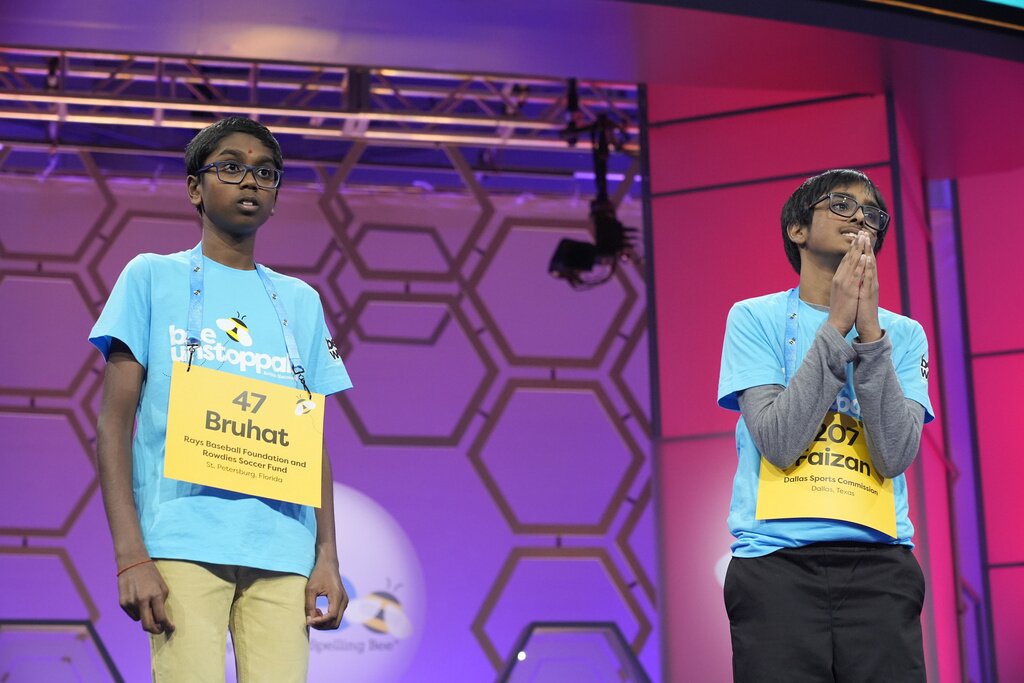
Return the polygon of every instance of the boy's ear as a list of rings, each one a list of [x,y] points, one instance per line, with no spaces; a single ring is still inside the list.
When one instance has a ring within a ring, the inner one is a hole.
[[[199,176],[189,175],[186,180],[188,197],[191,203],[196,207],[202,206],[202,197],[199,185],[201,183]]]
[[[804,244],[807,238],[808,226],[806,226],[795,223],[789,225],[787,229],[787,233],[791,241],[799,246]]]

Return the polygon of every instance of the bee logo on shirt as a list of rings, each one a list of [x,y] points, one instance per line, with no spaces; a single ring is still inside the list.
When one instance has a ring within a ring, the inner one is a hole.
[[[245,347],[252,346],[253,341],[247,325],[243,322],[245,317],[238,313],[236,317],[217,319],[216,323],[219,328],[226,333],[229,338]]]

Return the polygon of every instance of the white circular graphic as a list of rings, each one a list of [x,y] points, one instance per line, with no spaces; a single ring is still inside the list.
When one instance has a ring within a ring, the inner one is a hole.
[[[339,631],[310,631],[310,664],[308,681],[312,683],[337,681],[341,672],[346,683],[387,683],[400,680],[409,667],[421,639],[425,620],[425,589],[421,566],[411,542],[391,515],[371,498],[351,488],[335,482],[335,515],[342,574],[350,603]]]
[[[732,558],[731,551],[719,558],[714,567],[714,573],[716,581],[720,586],[724,587],[725,579],[729,564]]]
[[[340,628],[335,631],[310,630],[309,683],[325,683],[343,680],[347,683],[388,683],[400,681],[410,665],[421,640],[424,627],[426,606],[424,582],[421,565],[408,537],[388,511],[362,492],[334,482],[335,519],[342,577],[350,602]],[[234,663],[229,644],[227,668],[229,682],[234,680]],[[326,601],[317,604],[326,610]]]

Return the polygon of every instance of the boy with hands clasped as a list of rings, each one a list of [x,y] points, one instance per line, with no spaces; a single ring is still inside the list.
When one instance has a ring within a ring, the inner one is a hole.
[[[919,323],[879,307],[876,257],[891,221],[877,187],[859,171],[833,170],[806,180],[782,208],[782,235],[787,257],[799,276],[798,288],[736,303],[728,316],[719,388],[719,405],[742,413],[736,428],[738,464],[728,522],[736,540],[724,587],[731,626],[735,681],[779,682],[925,681],[920,619],[924,595],[923,575],[912,553],[912,534],[904,473],[918,453],[922,424],[934,418],[927,392],[927,342]]]
[[[273,214],[283,173],[280,145],[262,124],[235,116],[200,130],[186,148],[187,196],[202,220],[202,239],[193,250],[166,255],[142,254],[132,259],[118,279],[89,339],[107,357],[102,405],[97,428],[97,454],[102,493],[114,543],[121,607],[150,634],[153,677],[159,681],[223,681],[226,639],[231,632],[239,681],[305,681],[308,664],[308,628],[337,629],[348,601],[340,576],[334,525],[332,470],[322,439],[323,397],[352,386],[327,327],[318,294],[306,284],[255,263],[256,232]],[[318,595],[328,598],[326,614],[315,605]],[[311,472],[309,479],[295,479],[301,470]],[[199,472],[187,469],[194,460]]]

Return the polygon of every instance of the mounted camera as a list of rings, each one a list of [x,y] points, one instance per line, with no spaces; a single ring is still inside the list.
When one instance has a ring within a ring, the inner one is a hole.
[[[595,243],[566,239],[560,241],[550,261],[548,269],[552,276],[566,280],[574,289],[586,289],[605,283],[613,277],[620,261],[637,262],[634,244],[636,229],[624,226],[616,217],[615,205],[610,201],[607,189],[607,167],[611,148],[622,149],[628,136],[624,126],[613,121],[604,113],[598,115],[594,123],[587,126],[579,126],[580,121],[575,79],[570,79],[567,98],[569,121],[562,134],[570,146],[574,146],[581,134],[590,133],[593,153],[594,173],[597,195],[591,202],[589,217],[594,229]]]

